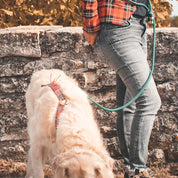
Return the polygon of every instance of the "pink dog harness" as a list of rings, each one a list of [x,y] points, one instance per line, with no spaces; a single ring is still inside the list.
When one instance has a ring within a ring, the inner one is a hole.
[[[63,110],[65,103],[66,105],[66,101],[65,97],[62,92],[59,86],[59,85],[56,84],[55,81],[52,82],[46,85],[42,85],[42,87],[45,86],[49,86],[53,91],[59,100],[59,102],[56,113],[55,122],[55,124],[56,130],[59,123],[59,119],[60,115]]]

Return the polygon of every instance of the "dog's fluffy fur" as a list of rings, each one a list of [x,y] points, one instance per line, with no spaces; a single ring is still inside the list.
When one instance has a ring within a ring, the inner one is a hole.
[[[112,168],[113,162],[103,145],[102,139],[91,109],[86,93],[79,88],[74,80],[65,75],[61,70],[43,70],[37,72],[32,75],[31,82],[26,93],[26,102],[27,112],[29,120],[28,125],[28,132],[30,139],[30,146],[28,164],[27,173],[27,177],[40,178],[44,178],[43,167],[47,157],[52,163],[54,170],[54,178],[113,178]],[[60,116],[57,130],[55,127],[55,117],[56,111],[59,101],[49,86],[41,87],[41,85],[49,84],[53,78],[58,80],[55,82],[59,85],[63,93],[68,100]]]

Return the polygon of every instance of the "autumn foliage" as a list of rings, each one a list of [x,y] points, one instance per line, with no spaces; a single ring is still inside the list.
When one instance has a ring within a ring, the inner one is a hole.
[[[4,28],[22,25],[53,25],[74,26],[82,26],[82,12],[81,7],[80,0],[0,0],[0,28]],[[171,26],[170,19],[170,15],[172,10],[171,6],[169,2],[165,0],[152,0],[153,8],[157,24],[157,27]]]
[[[172,12],[172,7],[170,3],[166,0],[152,0],[153,11],[154,13],[157,27],[170,27],[171,25],[171,21],[170,16]]]
[[[9,27],[21,25],[54,25],[73,26],[77,26],[81,25],[81,9],[80,0],[0,0],[0,28],[4,28]]]

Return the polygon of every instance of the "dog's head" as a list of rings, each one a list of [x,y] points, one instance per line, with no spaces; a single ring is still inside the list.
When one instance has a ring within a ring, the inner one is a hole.
[[[71,150],[57,156],[54,160],[53,165],[55,172],[54,178],[59,178],[57,177],[64,178],[114,178],[112,170],[113,166],[113,161],[108,155],[104,161],[103,158],[102,158],[97,154],[89,150]]]

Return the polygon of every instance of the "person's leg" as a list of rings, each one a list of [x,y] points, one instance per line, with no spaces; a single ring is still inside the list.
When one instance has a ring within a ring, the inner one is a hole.
[[[134,117],[135,111],[136,110],[135,101],[128,106],[122,110],[118,111],[117,122],[117,126],[118,134],[120,142],[120,146],[121,152],[123,156],[125,162],[126,168],[130,167],[129,164],[130,164],[129,161],[130,156],[129,155],[130,139],[132,122]],[[120,77],[118,73],[116,73],[116,98],[117,106],[119,107],[124,105],[127,103],[133,98],[128,91],[128,90],[123,82]],[[143,32],[140,45],[141,45],[142,49],[145,54],[146,57],[147,55],[147,44],[146,33]],[[146,30],[146,23],[144,19],[141,22]]]
[[[99,43],[104,54],[112,66],[114,66],[122,80],[129,92],[132,97],[136,95],[140,91],[148,77],[150,71],[145,52],[142,47],[142,36],[144,27],[140,25],[140,21],[138,19],[132,18],[129,26],[121,28],[111,24],[103,24],[100,33],[100,38]],[[156,86],[152,78],[151,80],[142,94],[136,101],[136,108],[135,113],[129,112],[130,113],[134,114],[133,121],[130,122],[129,118],[122,120],[125,122],[128,120],[129,124],[128,128],[131,127],[131,133],[130,142],[125,139],[125,146],[129,148],[125,154],[129,158],[129,162],[132,167],[142,169],[146,168],[146,164],[148,152],[148,143],[154,120],[157,112],[160,106],[160,98],[157,91]],[[126,123],[121,124],[125,127]],[[123,131],[124,136],[127,134]],[[124,112],[128,112],[127,108]]]
[[[118,135],[120,143],[120,149],[125,162],[125,164],[129,164],[129,152],[126,142],[125,133],[124,135],[125,131],[123,116],[123,110],[119,110],[117,113],[117,125]],[[123,105],[124,103],[124,101],[126,90],[125,84],[123,83],[119,75],[116,72],[116,99],[117,107],[119,107]]]
[[[129,166],[129,154],[130,140],[130,136],[132,121],[134,116],[135,110],[136,109],[135,102],[132,103],[132,104],[122,110],[119,110],[117,113],[117,125],[118,135],[120,143],[120,149],[125,162],[126,166]],[[116,72],[116,99],[117,105],[118,107],[122,106],[127,103],[132,99],[132,97],[129,93],[128,90],[118,74]]]

